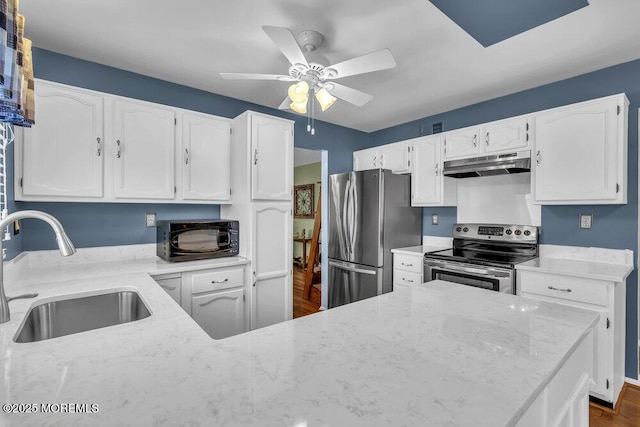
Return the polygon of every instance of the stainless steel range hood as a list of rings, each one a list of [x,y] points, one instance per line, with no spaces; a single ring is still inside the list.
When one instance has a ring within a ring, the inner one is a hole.
[[[455,178],[462,178],[508,174],[521,173],[530,171],[531,154],[529,150],[524,151],[465,159],[444,162],[442,175]]]

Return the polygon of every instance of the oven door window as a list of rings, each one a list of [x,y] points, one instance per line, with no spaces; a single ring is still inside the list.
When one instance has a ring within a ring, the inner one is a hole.
[[[500,291],[500,279],[491,277],[485,277],[453,271],[438,269],[434,267],[431,271],[432,275],[431,280],[442,280],[481,288],[496,291]]]

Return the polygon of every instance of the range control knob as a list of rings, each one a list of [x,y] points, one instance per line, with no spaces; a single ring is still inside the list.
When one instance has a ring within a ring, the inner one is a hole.
[[[508,235],[511,235],[512,234],[512,230],[511,229],[507,229],[505,233]]]
[[[457,227],[456,230],[458,232],[459,232],[463,229],[461,227]]]
[[[521,230],[518,229],[514,231],[514,233],[517,237],[518,236],[522,233]]]
[[[525,230],[524,233],[525,236],[528,236],[532,233],[528,230]]]
[[[468,227],[464,227],[463,229],[463,233],[464,231],[465,233],[469,231]]]

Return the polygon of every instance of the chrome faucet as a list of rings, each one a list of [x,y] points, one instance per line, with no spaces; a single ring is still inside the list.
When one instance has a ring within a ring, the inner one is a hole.
[[[54,217],[44,212],[32,210],[25,210],[16,212],[9,215],[0,222],[0,230],[5,228],[17,220],[29,218],[34,219],[39,219],[49,224],[53,229],[56,235],[56,239],[60,252],[62,256],[69,256],[75,253],[76,249],[68,237],[59,221]],[[23,295],[11,298],[7,298],[5,294],[3,278],[3,264],[1,256],[0,259],[0,324],[10,321],[10,313],[8,303],[11,300],[18,298],[33,297],[38,294]],[[0,238],[0,253],[2,253],[2,241]]]

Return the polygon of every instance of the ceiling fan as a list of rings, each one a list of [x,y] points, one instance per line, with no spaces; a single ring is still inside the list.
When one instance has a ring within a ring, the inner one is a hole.
[[[253,80],[272,80],[290,82],[296,82],[289,87],[288,95],[278,108],[283,109],[290,108],[298,113],[305,114],[309,103],[309,91],[315,96],[323,111],[329,108],[337,98],[361,107],[371,100],[374,96],[332,81],[340,78],[387,69],[394,68],[396,63],[389,49],[383,49],[329,66],[323,57],[312,52],[321,45],[324,38],[320,33],[310,30],[301,32],[296,40],[291,31],[287,28],[273,26],[262,26],[263,31],[267,34],[291,64],[287,75],[238,73],[219,73],[224,79]],[[307,52],[305,56],[300,46]],[[310,109],[314,109],[312,100]]]

